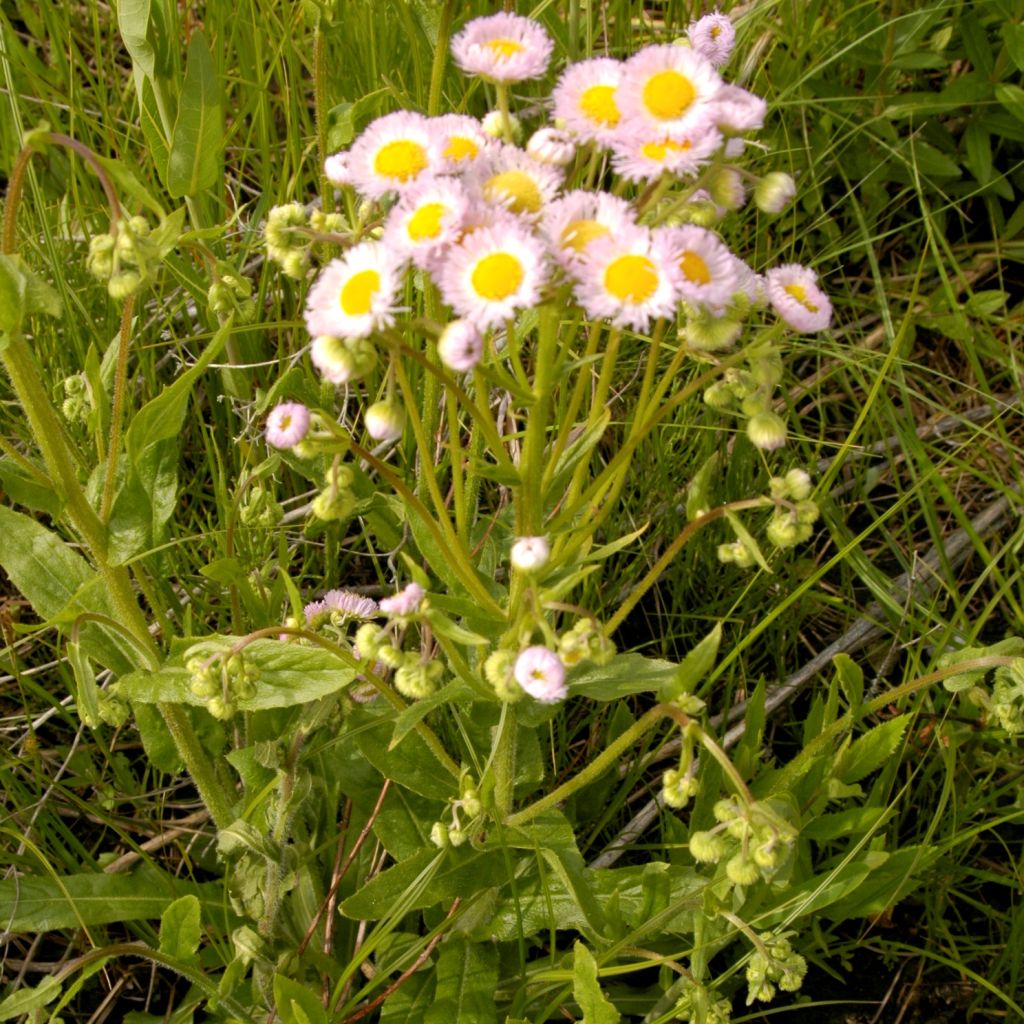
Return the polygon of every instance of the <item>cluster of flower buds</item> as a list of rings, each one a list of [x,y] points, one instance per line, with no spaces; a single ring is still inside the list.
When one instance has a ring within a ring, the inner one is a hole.
[[[274,207],[270,210],[264,229],[264,235],[268,257],[280,267],[285,275],[297,280],[304,278],[310,266],[311,258],[311,249],[318,236],[345,231],[346,225],[343,215],[315,210],[308,212],[302,204],[290,203]]]
[[[84,422],[87,418],[93,407],[87,380],[84,374],[74,374],[64,379],[62,384],[65,396],[61,406],[62,415],[69,423]]]
[[[702,863],[717,863],[728,855],[726,874],[735,885],[749,886],[761,879],[770,879],[789,857],[797,836],[797,831],[782,815],[783,808],[773,801],[757,801],[747,804],[734,798],[726,798],[716,802],[713,813],[719,824],[709,831],[696,831],[690,835],[689,850],[695,860]]]
[[[442,849],[449,846],[456,847],[463,845],[478,825],[483,812],[483,807],[476,782],[468,773],[464,773],[460,779],[460,798],[451,802],[451,815],[452,821],[450,825],[441,821],[435,822],[431,830],[430,837],[432,844]],[[466,820],[461,819],[464,813]]]
[[[991,709],[1002,728],[1012,735],[1024,734],[1024,658],[1017,658],[1009,665],[996,668],[991,699]]]
[[[229,719],[235,714],[238,700],[250,700],[254,696],[261,673],[258,667],[245,657],[244,653],[233,653],[227,649],[217,649],[210,651],[208,644],[204,644],[201,651],[193,648],[194,653],[186,658],[185,667],[189,674],[189,689],[193,695],[205,701],[207,709],[213,717],[223,720]]]
[[[682,991],[674,1007],[674,1013],[677,1019],[685,1021],[689,1024],[731,1024],[731,1005],[729,999],[717,998],[716,992],[687,977],[683,979]]]
[[[254,484],[249,487],[239,508],[239,521],[245,526],[253,527],[270,528],[279,524],[283,516],[283,510],[272,491],[258,484]]]
[[[812,535],[812,527],[820,515],[818,506],[810,497],[813,487],[809,476],[806,471],[796,468],[791,470],[783,477],[773,477],[770,482],[770,495],[776,503],[774,516],[768,524],[766,532],[769,540],[779,548],[787,548],[806,541]]]
[[[747,368],[729,367],[720,379],[709,386],[704,393],[704,402],[715,409],[745,418],[747,438],[759,449],[770,451],[783,447],[787,438],[787,427],[784,419],[771,408],[771,396],[783,377],[781,353],[774,346],[760,346],[747,356]]]
[[[152,274],[160,258],[159,248],[150,240],[151,228],[145,217],[140,215],[120,220],[110,233],[93,236],[89,244],[88,269],[97,279],[106,281],[108,292],[113,299],[122,300],[135,293],[146,279]]]
[[[207,299],[211,312],[223,321],[233,311],[238,322],[244,324],[252,322],[255,318],[258,310],[257,302],[252,296],[252,282],[240,274],[230,264],[217,260],[215,279],[208,290]]]
[[[662,796],[666,805],[675,809],[683,809],[699,791],[699,784],[694,771],[675,769],[669,769],[663,773],[662,782]],[[691,767],[695,768],[697,761],[693,761]]]
[[[758,935],[758,944],[749,959],[746,970],[746,978],[748,986],[747,1006],[758,1000],[767,1002],[774,998],[777,988],[786,992],[795,992],[799,990],[807,970],[807,964],[804,957],[793,951],[789,938],[793,932],[777,934],[768,932]]]
[[[616,653],[616,646],[605,634],[596,620],[589,618],[582,618],[575,623],[572,628],[558,637],[558,654],[565,667],[572,667],[585,660],[599,666],[608,664]]]

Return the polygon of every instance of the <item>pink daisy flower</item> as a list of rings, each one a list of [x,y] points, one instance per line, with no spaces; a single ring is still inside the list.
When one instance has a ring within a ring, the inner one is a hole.
[[[509,13],[498,14],[473,19],[452,39],[451,50],[454,60],[464,72],[501,83],[511,83],[539,77],[545,73],[553,48],[553,42],[540,24],[532,19]]]
[[[494,143],[494,139],[485,132],[480,120],[464,115],[451,114],[429,120],[431,133],[437,137],[442,171],[446,173],[461,173],[471,167]]]
[[[306,406],[300,403],[289,402],[278,404],[268,415],[265,434],[267,443],[273,447],[280,449],[292,448],[306,437],[310,422],[310,413]]]
[[[518,216],[534,218],[557,193],[561,185],[563,176],[560,169],[540,162],[512,144],[497,144],[478,161],[466,183],[472,193],[479,196],[484,203],[499,204]]]
[[[624,199],[602,191],[575,190],[553,201],[545,207],[540,224],[540,230],[554,259],[569,273],[573,273],[578,262],[592,242],[601,237],[620,234],[636,225],[634,213],[629,203]]]
[[[625,123],[658,136],[679,139],[700,135],[709,124],[709,109],[722,82],[711,63],[692,50],[672,45],[653,45],[640,50],[626,62],[616,99]]]
[[[390,615],[407,616],[417,611],[425,594],[424,588],[412,581],[403,589],[391,597],[383,598],[379,604],[380,611]]]
[[[703,307],[720,316],[740,287],[733,254],[716,234],[695,225],[659,229],[672,263],[677,272],[676,284],[680,297],[686,302]]]
[[[541,703],[556,703],[567,696],[564,665],[556,653],[543,646],[535,645],[526,648],[519,653],[513,668],[513,676],[523,690]]]
[[[687,30],[687,35],[692,48],[717,68],[722,67],[728,60],[732,52],[735,41],[735,29],[729,17],[716,10],[692,23]]]
[[[721,145],[723,136],[713,127],[706,127],[701,132],[676,138],[639,131],[621,133],[612,143],[612,165],[616,173],[630,181],[637,182],[656,180],[665,172],[681,177],[694,175],[709,162]]]
[[[623,63],[609,58],[596,58],[569,65],[552,92],[554,118],[562,121],[568,130],[583,140],[605,145],[620,127],[621,115],[616,96],[623,69]]]
[[[372,599],[344,589],[332,589],[323,596],[322,603],[326,609],[332,612],[336,612],[345,617],[369,618],[376,614],[378,607],[377,602]]]
[[[832,309],[830,301],[818,286],[816,273],[809,268],[796,264],[788,264],[768,270],[765,275],[765,286],[768,299],[778,316],[789,326],[802,333],[813,333],[826,329],[830,323]]]
[[[389,215],[384,230],[382,241],[386,247],[409,257],[419,266],[424,266],[438,247],[456,239],[462,226],[469,204],[465,189],[459,180],[446,177],[430,177],[420,180],[404,193]]]
[[[393,191],[401,191],[411,186],[421,175],[435,170],[438,162],[437,141],[431,132],[428,119],[409,111],[398,111],[377,119],[369,125],[349,150],[348,173],[352,182],[363,196],[373,199]]]

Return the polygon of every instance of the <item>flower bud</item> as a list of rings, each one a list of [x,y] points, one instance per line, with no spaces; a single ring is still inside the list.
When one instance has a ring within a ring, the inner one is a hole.
[[[397,668],[394,677],[394,685],[399,692],[410,699],[422,699],[433,694],[436,689],[436,680],[437,672],[430,672],[430,665],[417,662],[413,664],[404,664]]]
[[[476,366],[483,354],[483,339],[477,327],[468,319],[459,319],[451,322],[445,327],[438,340],[438,355],[442,363],[448,368],[457,372],[465,372],[471,370]]]
[[[430,841],[439,848],[443,849],[450,845],[449,829],[443,822],[435,822],[430,831]]]
[[[405,653],[400,650],[391,644],[386,643],[378,646],[376,656],[377,660],[387,668],[396,669],[405,663],[406,658]]]
[[[134,271],[123,271],[110,277],[107,284],[108,293],[113,300],[120,301],[126,299],[137,291],[141,284],[141,275]]]
[[[519,537],[512,546],[510,556],[511,563],[514,568],[524,572],[536,572],[544,568],[549,558],[550,550],[547,538],[542,536]]]
[[[690,852],[694,859],[700,863],[715,863],[726,853],[726,845],[724,839],[720,836],[709,831],[698,831],[691,834],[688,845]]]
[[[379,658],[379,649],[381,645],[382,632],[376,624],[367,622],[359,627],[355,636],[354,645],[360,659],[372,662]]]
[[[768,411],[762,411],[752,416],[747,424],[747,435],[751,442],[758,448],[762,450],[776,450],[785,444],[787,436],[787,427],[785,421],[775,413]]]
[[[777,547],[785,549],[793,546],[799,542],[800,538],[799,526],[789,514],[773,517],[766,529],[766,534],[771,543]]]
[[[365,410],[364,417],[365,428],[370,437],[378,441],[395,441],[401,437],[404,429],[405,419],[405,410],[396,402],[386,399],[375,403]]]
[[[568,132],[555,128],[547,127],[538,130],[530,138],[527,143],[526,150],[529,155],[539,162],[555,166],[564,167],[571,163],[576,153],[576,147]]]
[[[809,497],[813,489],[811,478],[805,470],[799,468],[795,468],[788,471],[784,478],[789,495],[794,501],[803,501]]]
[[[350,491],[333,487],[328,487],[314,498],[311,507],[314,517],[326,521],[336,521],[345,518],[350,515],[355,506],[355,498]]]
[[[759,869],[753,861],[748,859],[742,852],[738,852],[726,863],[726,874],[735,885],[748,886],[754,884],[760,877]]]
[[[340,152],[329,156],[325,159],[323,168],[326,178],[337,187],[349,186],[352,182],[347,152]]]
[[[688,345],[693,349],[701,351],[716,351],[727,348],[734,344],[742,332],[742,324],[728,317],[714,317],[702,315],[688,320],[683,332]]]
[[[500,110],[492,110],[482,119],[482,129],[484,133],[496,139],[505,139],[505,118]],[[521,122],[515,115],[509,114],[508,121],[512,141],[517,143],[522,139],[523,131]]]
[[[704,390],[703,401],[710,407],[721,410],[727,410],[733,407],[735,400],[731,385],[725,381],[716,381]]]
[[[754,190],[754,201],[758,208],[766,213],[777,214],[781,212],[788,206],[795,196],[796,192],[796,185],[794,179],[788,174],[784,172],[771,172],[763,177],[758,183]]]
[[[711,198],[717,205],[729,210],[738,210],[743,206],[746,200],[746,194],[740,174],[734,167],[723,167],[713,176],[708,188]]]
[[[280,263],[281,269],[286,276],[296,280],[301,280],[305,277],[309,264],[308,254],[304,251],[293,251],[286,254]]]
[[[505,703],[513,703],[522,699],[524,692],[513,677],[513,669],[516,658],[515,652],[504,649],[500,649],[495,651],[485,660],[483,668],[485,678],[494,689],[497,697]]]
[[[514,678],[524,691],[542,703],[554,703],[566,698],[565,669],[557,654],[543,646],[535,645],[526,648],[517,656],[513,671]]]

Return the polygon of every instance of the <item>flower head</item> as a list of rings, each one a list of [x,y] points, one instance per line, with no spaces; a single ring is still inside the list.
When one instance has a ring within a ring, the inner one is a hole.
[[[380,611],[390,615],[407,616],[416,612],[425,594],[424,588],[412,581],[404,588],[391,597],[383,598],[379,604]]]
[[[611,143],[613,169],[621,176],[631,181],[638,182],[657,180],[666,171],[677,176],[692,176],[709,161],[722,144],[722,136],[712,125],[686,136],[674,138],[644,129],[620,133]]]
[[[401,279],[402,264],[381,242],[367,241],[352,247],[341,257],[328,263],[310,290],[305,313],[306,325],[313,336],[328,335],[343,338],[365,337],[394,323],[395,301]]]
[[[527,142],[526,151],[529,156],[540,163],[560,167],[564,167],[571,163],[576,153],[576,146],[571,135],[564,130],[552,127],[545,127],[536,131]]]
[[[554,117],[565,124],[566,128],[582,140],[606,144],[618,130],[621,119],[616,93],[622,76],[623,62],[608,58],[596,58],[572,64],[566,69],[552,93]]]
[[[460,316],[470,320],[481,329],[509,320],[520,309],[533,305],[537,302],[545,274],[543,246],[526,228],[515,223],[499,223],[475,229],[447,251],[445,261],[440,270],[440,288],[445,299]]]
[[[830,324],[832,307],[830,301],[817,285],[817,277],[812,269],[796,264],[786,264],[766,272],[765,283],[768,298],[777,315],[789,326],[802,333],[811,333],[823,330]]]
[[[535,217],[556,194],[562,182],[562,174],[556,167],[541,162],[511,144],[498,144],[484,155],[474,168],[469,186],[486,203],[500,205],[517,215],[529,218]]]
[[[527,536],[518,538],[512,546],[510,554],[511,563],[516,569],[527,572],[534,572],[544,567],[549,559],[550,549],[547,538],[543,536]]]
[[[485,131],[480,121],[465,115],[450,114],[429,120],[431,133],[438,139],[441,170],[446,173],[461,173],[468,168],[493,145],[494,140]]]
[[[541,231],[555,260],[565,269],[571,272],[593,242],[598,238],[617,235],[636,226],[634,211],[626,200],[603,191],[574,190],[549,203],[543,212],[540,224]]]
[[[377,602],[372,599],[344,589],[332,589],[323,596],[322,603],[327,610],[338,613],[343,617],[368,618],[376,614],[378,607]]]
[[[661,229],[669,253],[671,262],[678,272],[676,283],[680,295],[685,301],[718,313],[722,312],[740,286],[735,259],[726,245],[714,233],[695,225],[686,225],[681,227]]]
[[[729,17],[716,10],[692,23],[688,28],[687,35],[692,48],[717,68],[722,67],[729,60],[735,41],[735,29]]]
[[[483,339],[481,333],[471,321],[464,319],[457,319],[449,323],[442,332],[438,340],[438,355],[442,363],[450,369],[459,372],[465,372],[471,370],[476,366],[483,354]]]
[[[275,448],[284,449],[291,448],[302,441],[309,429],[310,413],[306,406],[300,403],[289,402],[278,404],[268,415],[266,427],[266,442]]]
[[[553,42],[541,25],[532,19],[509,13],[498,14],[473,19],[452,39],[451,49],[454,60],[465,73],[483,77],[495,82],[510,83],[538,77],[545,73],[553,48]]]
[[[431,133],[429,121],[420,115],[407,111],[397,111],[377,119],[366,128],[350,149],[348,171],[353,184],[367,198],[377,198],[389,192],[407,190],[421,175],[435,169],[439,159],[436,137]]]
[[[607,318],[616,326],[646,331],[652,320],[675,315],[676,291],[673,285],[673,274],[663,240],[644,227],[637,227],[620,235],[597,238],[587,249],[579,264],[576,296],[591,319]]]
[[[464,188],[459,180],[447,177],[430,177],[421,179],[405,193],[389,214],[383,236],[384,246],[411,257],[419,266],[429,262],[431,254],[439,247],[455,239],[462,226],[469,202]]]
[[[625,122],[667,138],[679,139],[699,134],[708,126],[711,106],[722,81],[709,61],[692,50],[672,45],[653,45],[641,49],[627,61],[616,97]]]
[[[513,669],[513,676],[523,690],[541,703],[555,703],[565,698],[567,694],[564,665],[556,653],[543,646],[537,645],[525,648],[518,656]]]
[[[713,108],[711,115],[715,124],[724,135],[736,135],[762,127],[767,108],[765,101],[760,97],[740,87],[732,85],[723,85],[715,94]]]

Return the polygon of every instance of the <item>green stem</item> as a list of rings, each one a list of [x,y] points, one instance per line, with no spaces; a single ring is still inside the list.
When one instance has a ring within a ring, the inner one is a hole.
[[[427,116],[435,116],[440,112],[442,88],[450,34],[454,11],[456,6],[456,0],[446,0],[442,9],[432,66],[427,109]]]
[[[324,212],[329,214],[334,208],[334,190],[326,177],[324,167],[327,156],[327,79],[325,63],[325,44],[323,34],[318,21],[314,35],[314,112],[317,140],[321,204]]]
[[[511,822],[510,816],[513,804],[516,763],[517,716],[513,704],[504,703],[494,748],[491,766],[495,782],[494,795],[495,811],[498,820]]]
[[[620,761],[621,755],[658,721],[668,713],[664,706],[658,705],[651,709],[610,744],[607,748],[575,776],[529,806],[507,818],[505,824],[513,828],[530,821],[549,808],[567,799],[574,793],[594,781]]]
[[[495,83],[495,87],[498,107],[500,113],[502,126],[502,133],[506,141],[514,144],[514,140],[509,102],[509,91],[507,85],[500,83]]]
[[[101,504],[100,519],[105,526],[109,521],[113,500],[120,451],[121,429],[124,405],[131,332],[131,325],[134,306],[134,295],[130,295],[125,301],[121,319],[118,354],[114,385],[114,393],[111,413],[110,432],[107,450],[107,458]]]

